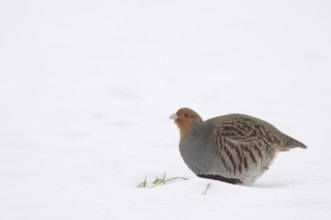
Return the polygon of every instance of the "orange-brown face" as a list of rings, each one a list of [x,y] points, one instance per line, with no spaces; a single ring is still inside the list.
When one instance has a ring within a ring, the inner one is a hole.
[[[190,109],[186,108],[182,108],[178,110],[176,114],[171,115],[171,117],[170,118],[175,120],[175,122],[180,130],[180,135],[181,139],[185,138],[191,129],[193,128],[194,124],[193,122],[202,122],[202,119],[197,113]]]

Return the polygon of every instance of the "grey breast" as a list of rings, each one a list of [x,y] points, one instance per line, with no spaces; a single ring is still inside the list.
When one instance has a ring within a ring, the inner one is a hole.
[[[214,159],[212,146],[210,142],[210,138],[208,138],[210,132],[208,130],[206,122],[199,122],[198,121],[185,139],[180,141],[179,147],[181,155],[184,161],[189,168],[197,175],[209,172],[210,168],[213,163],[212,159]]]

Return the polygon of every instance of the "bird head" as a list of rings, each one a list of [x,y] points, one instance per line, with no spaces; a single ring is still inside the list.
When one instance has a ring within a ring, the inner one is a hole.
[[[195,125],[195,123],[202,122],[203,122],[202,118],[194,111],[188,108],[180,108],[176,113],[171,115],[169,119],[173,119],[180,131],[180,135],[181,139],[185,138],[187,135]]]

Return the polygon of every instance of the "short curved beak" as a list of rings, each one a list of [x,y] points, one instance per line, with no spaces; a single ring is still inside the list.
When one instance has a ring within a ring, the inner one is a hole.
[[[179,118],[177,114],[175,113],[176,114],[172,114],[170,117],[170,119],[177,120]]]

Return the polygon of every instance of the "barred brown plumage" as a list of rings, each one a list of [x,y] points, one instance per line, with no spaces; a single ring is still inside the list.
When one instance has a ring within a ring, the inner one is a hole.
[[[283,133],[270,124],[260,119],[251,116],[240,114],[231,114],[217,117],[204,121],[197,113],[190,109],[186,108],[182,108],[170,117],[175,121],[180,130],[180,142],[179,147],[181,155],[188,167],[198,176],[227,182],[236,184],[240,183],[245,185],[253,183],[264,171],[268,169],[278,151],[286,151],[294,147],[306,148],[305,145]]]

